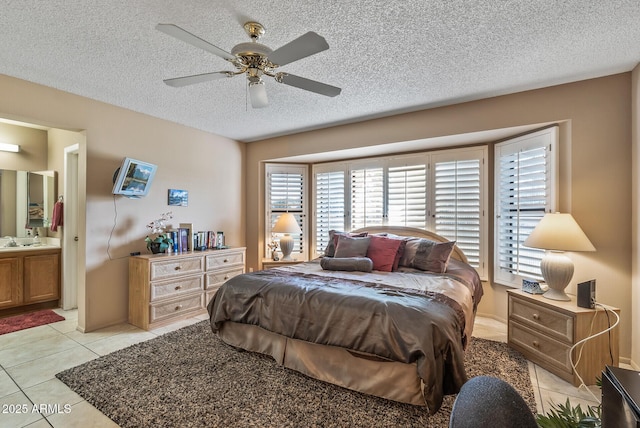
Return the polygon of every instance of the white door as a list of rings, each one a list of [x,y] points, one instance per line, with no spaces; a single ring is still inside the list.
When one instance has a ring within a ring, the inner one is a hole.
[[[75,144],[65,148],[64,167],[64,202],[63,219],[64,223],[63,244],[63,278],[62,309],[67,310],[78,308],[77,300],[78,288],[78,211],[78,157],[79,145]]]

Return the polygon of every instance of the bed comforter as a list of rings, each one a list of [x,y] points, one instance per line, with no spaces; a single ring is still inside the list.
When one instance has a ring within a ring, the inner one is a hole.
[[[446,274],[434,274],[405,268],[397,272],[387,273],[375,271],[371,273],[323,271],[317,261],[289,267],[267,270],[235,276],[222,286],[208,305],[212,329],[216,333],[225,321],[251,324],[284,336],[315,343],[340,347],[396,361],[416,364],[418,374],[424,385],[423,394],[430,413],[434,413],[440,408],[444,394],[457,393],[466,380],[464,365],[464,349],[470,336],[476,307],[482,295],[482,286],[474,269],[464,263],[452,259]]]

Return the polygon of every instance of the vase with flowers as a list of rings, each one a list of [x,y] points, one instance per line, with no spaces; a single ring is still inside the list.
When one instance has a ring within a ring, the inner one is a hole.
[[[173,246],[173,240],[164,232],[167,226],[167,221],[172,218],[172,212],[162,213],[159,219],[155,219],[145,226],[152,231],[153,236],[146,235],[145,240],[148,250],[155,254],[160,253],[164,253]]]

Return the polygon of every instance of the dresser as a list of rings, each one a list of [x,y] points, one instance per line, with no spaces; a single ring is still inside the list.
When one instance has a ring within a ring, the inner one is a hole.
[[[571,301],[557,301],[545,298],[541,295],[532,295],[519,290],[508,290],[508,345],[519,351],[529,360],[576,386],[580,385],[580,380],[572,368],[570,360],[570,349],[574,344],[587,337],[605,330],[616,321],[612,313],[607,314],[602,308],[594,309],[577,307],[574,295]],[[618,366],[619,333],[617,327],[610,332],[600,335],[585,342],[576,370],[587,385],[596,384],[596,378],[600,378],[606,365]],[[582,344],[573,351],[573,361],[576,363]],[[620,309],[612,308],[618,315]]]
[[[129,258],[129,306],[128,317],[129,323],[146,330],[161,325],[201,313],[205,313],[207,304],[219,287],[227,280],[245,272],[245,247],[166,254],[156,254],[133,256]]]

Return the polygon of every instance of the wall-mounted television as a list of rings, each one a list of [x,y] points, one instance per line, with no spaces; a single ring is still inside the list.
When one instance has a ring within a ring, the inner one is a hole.
[[[114,172],[113,179],[114,184],[112,193],[116,195],[123,195],[132,198],[139,198],[145,196],[148,192],[154,177],[157,169],[156,165],[127,157],[123,161],[120,167]]]

